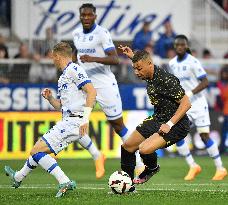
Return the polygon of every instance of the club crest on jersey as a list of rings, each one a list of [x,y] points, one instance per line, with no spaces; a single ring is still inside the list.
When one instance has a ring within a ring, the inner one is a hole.
[[[92,41],[93,40],[93,36],[90,36],[89,39],[89,41]]]
[[[79,79],[84,79],[86,77],[81,73],[79,73],[78,76]]]
[[[62,85],[62,89],[67,89],[67,83],[66,83]]]

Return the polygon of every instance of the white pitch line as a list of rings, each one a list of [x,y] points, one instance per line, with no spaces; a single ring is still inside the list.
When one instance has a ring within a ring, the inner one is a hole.
[[[222,186],[228,186],[228,183],[181,183],[179,184],[175,183],[177,184],[167,183],[152,183],[154,184],[150,184],[150,186],[217,186],[215,187]],[[79,185],[88,186],[107,186],[107,184],[81,184]]]
[[[150,184],[150,186],[190,186],[188,187],[195,186],[212,186],[216,187],[223,186],[228,186],[228,183],[182,183],[178,184],[166,183],[157,183],[153,184]],[[93,186],[97,187],[101,187],[108,186],[108,182],[107,184],[91,184],[79,183],[79,186],[82,187],[86,187],[90,186],[95,187]],[[52,186],[57,186],[57,184],[26,184],[28,185],[23,185],[21,186],[31,187],[29,186],[34,187],[44,187],[44,185],[47,186],[51,187],[50,186],[54,187]],[[0,185],[0,189],[2,187],[7,187],[10,185]],[[140,184],[139,186],[141,186]]]
[[[138,191],[173,191],[190,192],[222,192],[227,193],[228,191],[228,190],[212,189],[204,189],[206,190],[197,189],[187,190],[183,189],[165,188],[137,188]],[[34,185],[36,186],[21,186],[20,189],[54,189],[57,187],[55,186],[38,186]],[[78,190],[76,189],[93,190],[105,190],[109,188],[100,187],[80,187],[80,186],[75,189]],[[15,188],[11,187],[4,185],[0,185],[0,189],[13,189]]]

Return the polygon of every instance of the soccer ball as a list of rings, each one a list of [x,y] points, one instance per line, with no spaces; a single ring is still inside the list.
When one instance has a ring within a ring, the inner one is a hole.
[[[129,191],[129,190],[132,186],[132,181],[128,174],[126,172],[122,171],[115,171],[109,178],[109,183],[108,181],[109,186],[111,189],[113,193],[118,194],[123,194]]]

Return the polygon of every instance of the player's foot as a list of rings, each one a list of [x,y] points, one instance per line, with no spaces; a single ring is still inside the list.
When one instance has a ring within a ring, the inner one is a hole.
[[[16,172],[8,166],[5,166],[4,170],[5,170],[6,175],[9,176],[12,182],[12,187],[17,188],[21,185],[21,182],[16,181],[14,175],[15,177],[15,174]]]
[[[76,187],[76,182],[74,181],[69,181],[69,182],[62,184],[59,185],[59,189],[56,195],[56,198],[59,198],[64,196],[68,190],[74,190]]]
[[[101,179],[105,174],[105,167],[104,169],[105,158],[104,154],[101,154],[99,158],[96,160],[95,161],[96,173],[96,177],[97,179]]]
[[[153,169],[149,169],[148,167],[145,167],[145,169],[138,177],[133,179],[133,183],[136,184],[142,184],[146,182],[155,174],[160,171],[160,167],[158,164],[157,167]]]
[[[184,180],[189,181],[194,180],[194,179],[201,171],[202,170],[200,166],[198,165],[195,166],[190,168],[188,173],[184,178]]]
[[[223,180],[227,175],[228,174],[226,169],[224,168],[222,169],[217,169],[215,174],[213,178],[211,179],[216,181]]]
[[[141,166],[137,167],[136,165],[135,170],[135,176],[138,177],[145,169],[145,165]]]

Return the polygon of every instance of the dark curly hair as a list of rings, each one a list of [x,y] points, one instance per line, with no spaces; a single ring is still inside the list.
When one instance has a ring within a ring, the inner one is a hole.
[[[82,12],[80,11],[84,8],[91,8],[95,14],[96,12],[96,8],[93,4],[89,3],[84,3],[86,4],[82,4],[82,5],[79,9],[80,14]]]
[[[144,60],[148,58],[149,56],[150,58],[150,55],[147,51],[143,50],[139,50],[135,52],[133,58],[132,57],[132,62],[135,63],[141,60]]]

